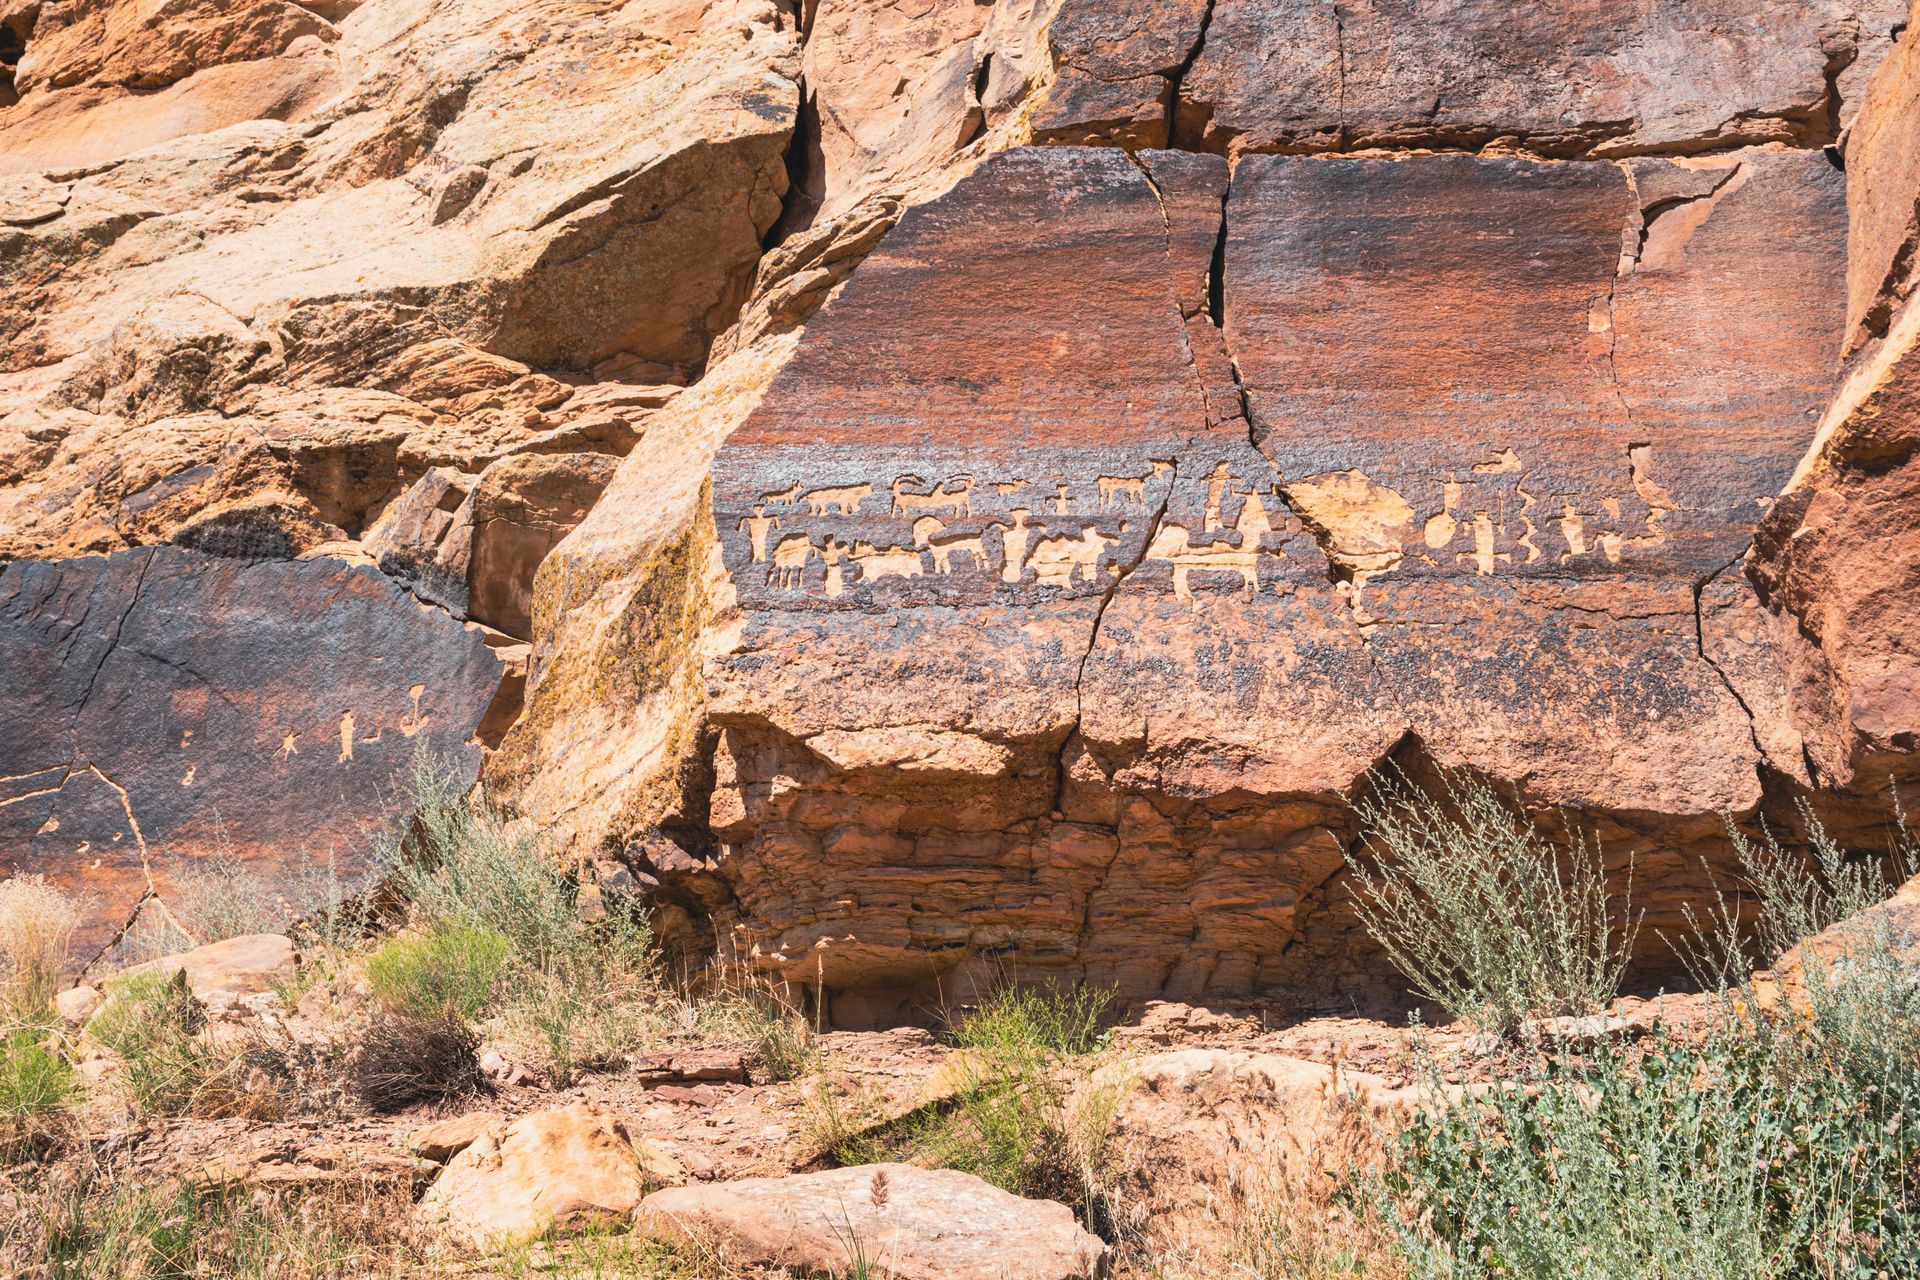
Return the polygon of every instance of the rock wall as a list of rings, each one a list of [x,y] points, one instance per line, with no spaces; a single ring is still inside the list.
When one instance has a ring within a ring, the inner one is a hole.
[[[1,105],[0,556],[22,561],[168,543],[246,562],[347,563],[435,612],[437,661],[455,661],[480,623],[514,664],[487,775],[497,795],[553,826],[576,857],[623,857],[651,876],[667,933],[830,995],[838,1020],[887,1019],[1006,968],[1185,999],[1256,992],[1350,1004],[1397,987],[1344,906],[1350,796],[1379,762],[1481,770],[1547,818],[1594,830],[1661,926],[1729,859],[1724,820],[1790,819],[1803,798],[1866,846],[1913,747],[1902,603],[1913,560],[1902,422],[1915,227],[1912,50],[1896,0],[1408,4],[1405,0],[929,0],[541,0],[514,8],[436,0],[178,7],[49,0],[0,10],[20,46]]]

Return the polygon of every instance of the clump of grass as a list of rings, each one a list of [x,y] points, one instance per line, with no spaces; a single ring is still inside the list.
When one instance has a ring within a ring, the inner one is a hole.
[[[88,1023],[89,1034],[121,1059],[129,1098],[140,1113],[172,1116],[269,1118],[280,1111],[280,1098],[266,1083],[252,1080],[246,1053],[218,1050],[204,1035],[204,1014],[187,985],[184,972],[175,971],[169,975],[152,972],[124,976],[109,988],[101,1008]]]
[[[1422,997],[1487,1031],[1510,1036],[1532,1019],[1594,1013],[1615,996],[1638,929],[1623,892],[1623,925],[1616,925],[1612,893],[1597,850],[1577,840],[1571,850],[1559,851],[1485,783],[1466,775],[1448,775],[1438,796],[1427,792],[1392,770],[1372,774],[1370,792],[1354,806],[1365,828],[1370,860],[1348,854],[1360,920]]]
[[[12,877],[0,882],[0,1021],[31,1026],[51,1025],[55,997],[59,990],[80,911],[69,897],[37,875]]]
[[[254,1194],[242,1189],[193,1185],[155,1186],[113,1181],[98,1170],[37,1189],[15,1188],[24,1200],[11,1228],[0,1240],[0,1268],[5,1274],[54,1280],[358,1280],[416,1275],[428,1256],[412,1234],[410,1189],[370,1183],[336,1185],[304,1192],[296,1199]]]
[[[774,983],[731,969],[719,977],[698,997],[684,1002],[686,1027],[704,1040],[740,1049],[753,1080],[764,1085],[802,1078],[820,1064],[820,1038],[818,1029]]]
[[[373,996],[389,1011],[416,1019],[452,1018],[464,1021],[482,1017],[492,1005],[496,988],[508,960],[511,943],[500,933],[472,926],[451,923],[423,936],[391,938],[367,960],[366,974]]]

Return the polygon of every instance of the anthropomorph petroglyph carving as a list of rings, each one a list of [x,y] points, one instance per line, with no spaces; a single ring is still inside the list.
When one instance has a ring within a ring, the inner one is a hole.
[[[412,704],[410,714],[397,725],[403,737],[411,738],[427,726],[428,718],[422,713],[422,701],[425,691],[425,685],[417,683],[409,687],[408,694]]]
[[[1203,532],[1214,532],[1222,527],[1222,503],[1232,481],[1229,465],[1226,461],[1220,461],[1209,475],[1203,517]]]
[[[944,487],[931,487],[923,492],[908,489],[909,485],[920,486],[926,483],[917,476],[907,475],[897,478],[892,485],[892,514],[906,514],[916,510],[949,512],[952,518],[963,518],[972,515],[971,496],[976,486],[973,476],[949,478]]]
[[[832,535],[828,535],[820,551],[820,555],[825,565],[825,595],[831,598],[840,596],[844,590],[843,562],[849,555],[848,547]]]
[[[803,585],[805,565],[815,550],[810,538],[804,534],[794,533],[787,536],[773,549],[772,566],[768,572],[767,583],[783,589],[795,589]]]
[[[798,506],[802,487],[801,482],[796,480],[788,489],[765,492],[760,495],[760,503],[768,505],[777,505]]]
[[[835,508],[841,516],[852,516],[858,512],[861,502],[873,493],[873,487],[869,482],[852,485],[815,489],[805,494],[802,500],[806,503],[809,513],[816,516],[826,515]]]
[[[860,570],[859,581],[869,582],[892,576],[904,578],[921,577],[924,572],[922,553],[914,549],[896,546],[878,547],[870,543],[855,541],[851,557]]]
[[[1088,582],[1096,582],[1099,561],[1108,548],[1118,542],[1118,537],[1101,533],[1096,526],[1088,525],[1077,536],[1064,534],[1042,539],[1036,545],[1028,562],[1041,585],[1065,588],[1070,586],[1077,571]]]
[[[736,526],[737,531],[745,531],[749,534],[751,561],[757,563],[767,560],[767,544],[770,531],[782,527],[779,517],[765,514],[765,504],[755,504],[751,515],[741,519]]]
[[[1450,543],[1458,529],[1458,522],[1453,514],[1454,510],[1461,503],[1463,487],[1450,472],[1442,486],[1442,509],[1427,519],[1423,527],[1423,540],[1428,548],[1436,550],[1443,548]]]
[[[1476,574],[1480,576],[1492,575],[1496,563],[1511,563],[1511,554],[1495,552],[1495,527],[1488,510],[1475,510],[1472,527],[1473,537],[1473,550],[1468,553],[1458,553],[1456,561],[1470,561],[1474,563]]]
[[[1152,462],[1150,472],[1139,476],[1100,476],[1097,482],[1100,504],[1103,508],[1116,505],[1144,506],[1145,487],[1149,482],[1172,472],[1172,463],[1157,460]]]
[[[1055,514],[1065,515],[1070,513],[1072,507],[1078,501],[1070,496],[1068,483],[1064,481],[1057,481],[1055,495],[1050,501],[1051,508]]]
[[[355,713],[349,709],[342,712],[339,723],[340,751],[338,757],[339,763],[352,761],[355,723]]]
[[[1024,574],[1028,543],[1033,531],[1027,522],[1031,513],[1027,508],[1014,508],[1010,514],[1012,524],[1003,531],[1003,562],[1001,570],[1002,582],[1018,583]]]

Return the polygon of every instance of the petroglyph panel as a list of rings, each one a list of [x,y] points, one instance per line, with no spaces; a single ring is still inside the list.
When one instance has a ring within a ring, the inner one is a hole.
[[[0,741],[0,870],[41,873],[88,896],[89,910],[76,953],[101,946],[150,890],[167,894],[170,871],[194,859],[223,854],[247,861],[266,884],[294,899],[332,857],[342,875],[352,873],[402,799],[402,776],[423,744],[471,772],[479,763],[474,734],[500,683],[500,666],[478,631],[414,599],[375,571],[334,562],[247,562],[170,549],[128,551],[103,559],[13,563],[0,572],[0,701],[8,707],[9,732]]]

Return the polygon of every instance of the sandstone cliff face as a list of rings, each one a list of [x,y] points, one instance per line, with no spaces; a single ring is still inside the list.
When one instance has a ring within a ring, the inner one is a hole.
[[[511,9],[428,0],[301,6],[60,4],[0,13],[24,46],[0,120],[7,352],[0,370],[0,556],[42,559],[170,542],[218,557],[351,559],[450,619],[435,661],[451,661],[461,618],[533,644],[524,711],[486,767],[497,794],[558,828],[577,855],[626,854],[654,876],[674,927],[768,973],[823,988],[844,1020],[897,1017],[921,996],[1008,966],[1176,998],[1270,990],[1349,1001],[1390,983],[1343,908],[1349,794],[1379,761],[1478,769],[1595,829],[1664,923],[1726,852],[1723,817],[1785,812],[1804,793],[1873,824],[1913,742],[1903,616],[1913,514],[1900,422],[1914,220],[1912,47],[1890,0],[1426,6],[1391,0],[1091,0],[541,3]]]

